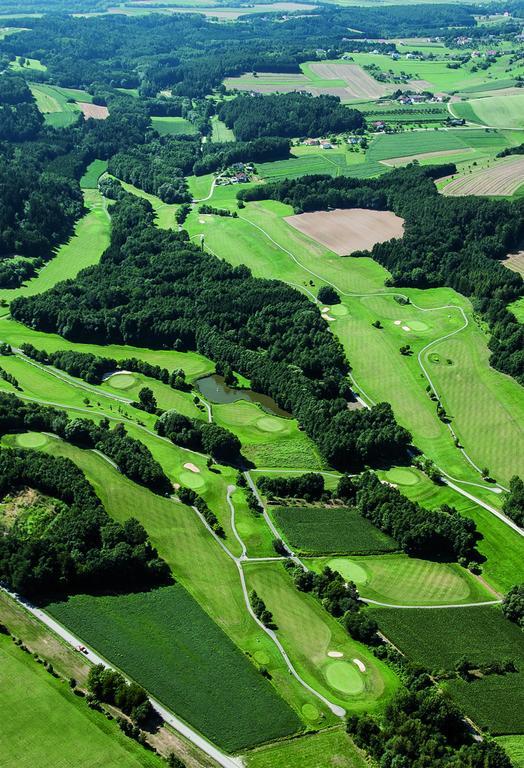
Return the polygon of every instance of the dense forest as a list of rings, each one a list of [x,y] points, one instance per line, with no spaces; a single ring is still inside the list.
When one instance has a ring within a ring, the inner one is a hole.
[[[52,432],[68,442],[83,448],[95,449],[101,452],[115,462],[122,473],[134,481],[146,486],[155,492],[166,495],[172,491],[171,483],[147,447],[141,442],[130,437],[122,424],[118,423],[114,428],[110,429],[108,419],[102,419],[98,425],[87,419],[78,419],[69,420],[66,413],[54,408],[24,401],[12,394],[0,393],[0,435],[13,432],[34,430]]]
[[[393,273],[389,285],[425,288],[446,285],[473,299],[475,307],[489,323],[492,335],[489,343],[492,365],[524,382],[524,328],[507,309],[507,305],[524,294],[524,283],[520,275],[505,268],[500,262],[521,240],[524,234],[524,200],[512,202],[479,197],[450,198],[438,194],[433,179],[448,172],[449,166],[427,168],[411,165],[371,180],[360,180],[344,177],[306,176],[296,180],[287,180],[240,191],[237,195],[244,201],[271,198],[290,204],[296,212],[357,207],[393,211],[405,220],[404,237],[375,245],[371,251],[372,257]]]
[[[293,412],[332,464],[343,467],[375,462],[403,455],[411,439],[409,433],[395,423],[390,405],[383,403],[369,410],[347,410],[347,399],[353,397],[345,375],[349,367],[339,342],[326,328],[316,308],[298,291],[278,281],[254,279],[245,265],[234,268],[191,244],[185,232],[160,231],[153,226],[153,212],[148,202],[125,194],[114,207],[111,244],[98,265],[82,271],[74,281],[67,281],[36,297],[15,299],[10,306],[14,318],[47,332],[57,332],[70,340],[106,343],[113,342],[160,348],[195,349],[214,360],[218,360],[250,378],[254,388],[273,397],[286,410]]]
[[[57,14],[23,20],[29,30],[22,35],[9,36],[0,42],[0,54],[20,55],[45,60],[48,70],[40,76],[63,86],[87,87],[96,82],[123,88],[139,88],[144,95],[155,96],[159,90],[169,88],[178,96],[203,97],[220,85],[224,77],[238,75],[247,71],[299,72],[299,63],[316,57],[316,50],[327,50],[333,58],[359,45],[361,38],[392,38],[402,36],[437,35],[450,26],[472,28],[477,23],[469,6],[437,4],[420,7],[416,5],[365,9],[326,6],[321,14],[311,11],[289,14],[276,13],[247,15],[241,24],[227,23],[216,24],[202,16],[183,14],[169,16],[155,14],[138,18],[115,15],[75,18]]]
[[[218,112],[218,117],[232,129],[239,140],[248,140],[267,136],[286,137],[312,137],[361,129],[364,125],[363,115],[357,110],[342,105],[339,98],[334,96],[320,96],[316,97],[302,93],[290,93],[262,96],[242,95],[223,103]]]
[[[166,437],[179,446],[208,454],[220,461],[225,462],[238,461],[241,447],[239,439],[227,429],[214,423],[206,423],[196,419],[192,419],[172,410],[164,413],[156,423],[156,429],[159,435]]]
[[[0,495],[2,500],[8,492],[12,496],[29,488],[36,490],[61,502],[54,507],[48,506],[46,518],[40,512],[38,526],[27,525],[23,518],[17,518],[10,527],[2,526],[0,538],[0,580],[19,593],[33,597],[40,597],[58,592],[65,593],[106,590],[129,591],[146,588],[171,581],[169,569],[151,545],[141,524],[131,517],[123,524],[111,520],[83,473],[68,459],[28,450],[0,449]]]

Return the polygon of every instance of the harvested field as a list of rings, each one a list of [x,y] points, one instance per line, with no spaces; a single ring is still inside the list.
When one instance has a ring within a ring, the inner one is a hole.
[[[346,84],[346,88],[342,89],[346,92],[346,99],[348,95],[353,98],[377,98],[383,95],[392,89],[374,79],[364,70],[359,65],[353,64],[329,62],[315,62],[309,65],[311,70],[317,77],[327,80],[343,80]]]
[[[524,277],[524,249],[519,251],[508,255],[508,256],[502,263],[505,267],[511,270],[520,274]]]
[[[369,250],[377,243],[385,242],[393,238],[403,237],[403,219],[388,211],[379,211],[355,208],[356,209],[337,209],[333,211],[307,213],[286,217],[285,221],[296,229],[340,255],[350,254],[358,250]]]
[[[105,120],[109,115],[108,107],[84,102],[78,102],[78,106],[79,106],[83,114],[85,119],[92,118],[101,120]]]
[[[514,156],[491,167],[480,170],[470,174],[466,177],[457,178],[446,185],[442,191],[446,195],[456,196],[471,195],[512,195],[524,182],[524,156]]]
[[[472,152],[472,148],[468,148],[464,149],[443,150],[411,155],[410,156],[398,157],[380,161],[382,164],[394,167],[404,165],[415,160],[431,159],[432,158],[446,157],[454,155],[462,155],[467,152]]]

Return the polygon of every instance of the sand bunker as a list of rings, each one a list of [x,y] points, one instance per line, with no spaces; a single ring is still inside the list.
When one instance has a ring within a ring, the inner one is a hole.
[[[409,332],[411,330],[409,326],[404,325],[403,324],[402,329],[405,331]]]
[[[334,651],[330,651],[327,653],[328,657],[335,658],[342,658],[344,654],[342,652]]]
[[[335,320],[335,319],[336,318],[332,317],[326,313],[322,313],[321,316],[323,319],[329,322],[331,322]]]
[[[189,462],[184,464],[184,468],[189,470],[194,473],[200,473],[200,469],[194,464]]]
[[[328,313],[330,311],[330,307],[325,307],[321,309],[321,312],[324,313]]]
[[[366,667],[364,663],[360,660],[356,658],[354,658],[353,661],[361,672],[366,672]]]
[[[347,255],[359,250],[370,250],[375,244],[402,237],[404,230],[404,220],[389,211],[379,211],[356,208],[354,209],[337,209],[327,212],[322,211],[302,214],[285,217],[285,221],[293,227],[339,255]]]
[[[402,324],[402,321],[400,320],[396,320],[395,319],[394,324],[398,326]]]

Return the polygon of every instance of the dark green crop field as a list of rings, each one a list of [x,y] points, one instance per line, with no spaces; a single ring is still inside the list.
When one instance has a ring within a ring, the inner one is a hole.
[[[524,637],[517,625],[504,618],[498,606],[450,609],[422,609],[404,610],[380,608],[371,608],[370,613],[378,622],[381,630],[409,659],[434,670],[452,670],[457,660],[464,656],[473,662],[481,664],[509,659],[514,660],[519,671],[502,675],[489,675],[468,682],[461,679],[446,681],[445,686],[461,707],[478,725],[498,734],[522,733],[524,729],[522,714],[524,710]]]
[[[212,621],[180,584],[146,593],[98,597],[83,595],[71,598],[66,602],[54,603],[47,608],[49,613],[94,647],[112,663],[122,668],[163,703],[224,749],[234,751],[296,732],[301,724],[293,711],[276,693],[270,684]]]
[[[298,507],[293,506],[270,509],[276,524],[289,544],[303,552],[317,554],[339,553],[344,554],[369,554],[394,551],[399,548],[392,539],[380,531],[356,511],[348,508]]]

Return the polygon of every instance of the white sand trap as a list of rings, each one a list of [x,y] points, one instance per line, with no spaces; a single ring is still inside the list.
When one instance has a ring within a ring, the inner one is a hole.
[[[326,313],[323,312],[321,315],[322,318],[327,321],[330,322],[334,321],[337,318],[332,317]]]
[[[200,470],[195,464],[191,463],[185,463],[184,466],[184,468],[189,470],[194,473],[200,473]]]
[[[402,329],[407,332],[411,331],[410,327],[405,325],[404,326],[403,324]]]
[[[198,220],[200,224],[205,224],[206,222],[206,220],[201,218]]]
[[[133,372],[125,370],[119,370],[117,371],[111,372],[104,375],[103,374],[102,380],[105,381],[115,376],[122,375],[133,375]]]
[[[334,651],[330,651],[327,653],[328,657],[335,658],[342,658],[344,654],[342,652]]]
[[[366,667],[365,665],[360,659],[354,658],[353,661],[361,672],[363,673],[366,672]]]
[[[395,325],[400,326],[402,323],[402,321],[400,320],[395,320],[394,323]]]
[[[174,483],[173,486],[175,490],[179,490],[181,486],[180,483]]]
[[[325,307],[321,309],[321,312],[324,313],[328,313],[330,311],[330,307]]]

